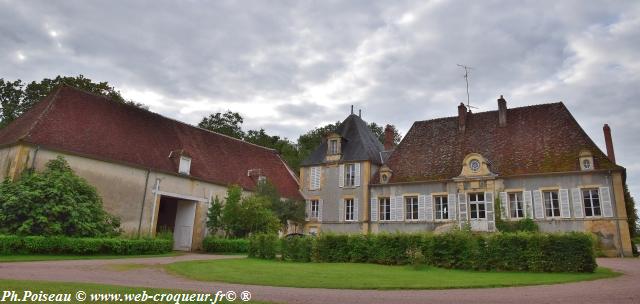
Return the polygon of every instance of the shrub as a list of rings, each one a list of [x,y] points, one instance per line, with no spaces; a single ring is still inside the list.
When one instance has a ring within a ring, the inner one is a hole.
[[[302,237],[286,237],[281,240],[281,247],[282,260],[294,261],[299,262],[310,262],[311,260],[312,249],[314,244],[314,238],[301,236]]]
[[[203,247],[204,251],[212,253],[247,253],[249,249],[249,239],[226,239],[214,236],[207,236],[203,241]]]
[[[329,234],[322,234],[316,238],[313,250],[313,260],[317,262],[349,262],[350,260],[349,236],[347,235],[332,234],[328,233]]]
[[[278,248],[278,236],[274,234],[255,234],[250,237],[249,242],[249,246],[248,251],[249,257],[252,257],[264,259],[275,259]]]
[[[156,254],[166,253],[172,251],[173,243],[171,239],[146,238],[136,239],[110,238],[74,238],[59,236],[54,237],[32,236],[24,237],[12,235],[8,236],[0,236],[0,254],[54,254],[93,255],[98,254],[131,255]]]

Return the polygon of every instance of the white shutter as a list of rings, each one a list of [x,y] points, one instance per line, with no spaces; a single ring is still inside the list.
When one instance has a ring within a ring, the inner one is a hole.
[[[390,221],[396,221],[395,211],[395,207],[396,203],[395,202],[395,198],[394,196],[390,196],[389,201],[390,199]]]
[[[378,215],[378,199],[376,198],[371,198],[370,202],[371,216],[371,221],[378,221],[379,216]]]
[[[533,219],[533,211],[532,196],[532,192],[530,191],[523,191],[523,196],[525,212],[525,217],[531,219]]]
[[[308,221],[310,220],[311,212],[311,205],[310,200],[306,200],[305,203],[306,204],[305,207],[306,211],[305,212],[305,220]]]
[[[612,202],[609,187],[600,187],[599,190],[599,194],[602,210],[602,215],[605,217],[613,217]]]
[[[538,219],[544,218],[544,207],[543,202],[542,191],[538,190],[534,190],[536,191],[533,191],[533,198],[534,210],[535,218]]]
[[[311,167],[309,171],[309,189],[312,190],[318,190],[320,187],[321,171],[321,167]]]
[[[468,221],[467,214],[466,193],[459,193],[458,196],[459,215],[459,219],[462,226],[462,223]]]
[[[457,219],[457,205],[456,194],[449,194],[448,197],[448,219],[455,220]]]
[[[572,191],[572,199],[573,203],[574,217],[577,218],[584,218],[584,212],[582,200],[582,194],[580,189],[578,188],[574,188],[570,191]]]
[[[424,195],[418,195],[418,220],[422,221],[425,220],[425,204],[426,196]]]
[[[508,196],[507,192],[500,192],[499,195],[500,199],[501,217],[501,218],[506,220],[507,219],[509,218],[510,213],[508,209],[509,207]]]
[[[405,204],[404,200],[402,196],[397,196],[396,199],[396,210],[395,208],[396,216],[396,220],[399,221],[404,221],[404,204]]]
[[[316,189],[320,189],[321,187],[321,181],[322,171],[322,167],[316,167],[316,171],[315,184]]]
[[[315,190],[314,187],[314,173],[315,167],[310,167],[308,171],[309,189],[310,190]]]
[[[344,164],[340,164],[338,168],[339,172],[338,175],[338,182],[340,188],[344,187],[344,172],[345,168]]]
[[[361,168],[360,163],[355,163],[355,182],[354,186],[357,187],[361,186],[360,185],[361,173]]]
[[[359,221],[358,213],[359,209],[359,202],[358,198],[354,198],[353,201],[354,206],[353,215],[353,220],[355,221]]]
[[[425,219],[428,221],[433,221],[434,219],[434,208],[433,199],[432,195],[426,195],[425,198]]]
[[[488,221],[491,222],[495,222],[494,205],[494,193],[492,192],[485,192],[486,215]]]
[[[318,208],[319,206],[318,213],[318,221],[320,222],[322,221],[323,205],[323,200],[321,199],[320,198],[318,204],[319,204]]]
[[[562,218],[571,218],[570,214],[570,210],[569,193],[568,189],[560,189],[559,191],[560,209],[560,213]]]
[[[343,222],[345,218],[344,213],[345,213],[344,206],[344,200],[340,199],[339,201],[338,199],[338,209],[339,217],[338,215],[339,222]]]

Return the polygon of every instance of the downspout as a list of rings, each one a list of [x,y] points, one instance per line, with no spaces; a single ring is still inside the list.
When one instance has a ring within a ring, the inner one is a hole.
[[[620,222],[620,220],[617,209],[618,207],[616,203],[611,203],[614,207],[615,217],[615,221],[618,234],[618,237],[619,254],[622,259],[624,256],[623,246],[621,238],[621,230],[619,220]],[[611,175],[611,171],[609,171],[609,174],[605,176],[605,177],[607,184],[611,186],[610,189],[611,189],[610,193],[614,193],[613,194],[615,200],[615,195],[614,186],[613,184],[609,182],[609,176]]]
[[[146,197],[147,190],[150,173],[150,169],[147,169],[145,183],[143,193],[141,208],[140,212],[139,223],[138,233],[137,234],[139,238],[141,233],[141,229],[143,214],[145,205]]]

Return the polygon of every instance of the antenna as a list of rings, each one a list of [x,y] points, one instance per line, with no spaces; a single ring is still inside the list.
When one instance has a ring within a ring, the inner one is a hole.
[[[466,84],[467,100],[467,107],[468,109],[472,108],[476,108],[476,109],[478,108],[470,105],[469,85],[468,80],[469,70],[473,69],[474,68],[465,65],[457,64],[457,65],[465,70],[465,72],[464,76]]]

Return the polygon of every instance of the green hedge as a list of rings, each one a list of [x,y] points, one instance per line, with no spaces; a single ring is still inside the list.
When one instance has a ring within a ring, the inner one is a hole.
[[[207,236],[203,241],[203,250],[210,253],[248,253],[249,249],[249,239],[226,239],[218,237],[212,236]]]
[[[477,234],[461,231],[437,235],[431,234],[402,234],[350,235],[324,234],[314,237],[283,239],[279,250],[276,236],[259,235],[251,239],[250,256],[262,258],[274,259],[280,253],[283,260],[306,262],[362,262],[393,265],[404,265],[419,262],[434,266],[453,269],[511,271],[552,272],[593,272],[597,266],[595,261],[594,240],[592,235],[581,233],[548,234],[527,232],[509,233]]]
[[[75,238],[59,236],[54,237],[34,236],[0,236],[0,254],[53,254],[92,255],[101,254],[124,255],[158,254],[171,252],[173,245],[172,239],[135,239],[113,238]]]

